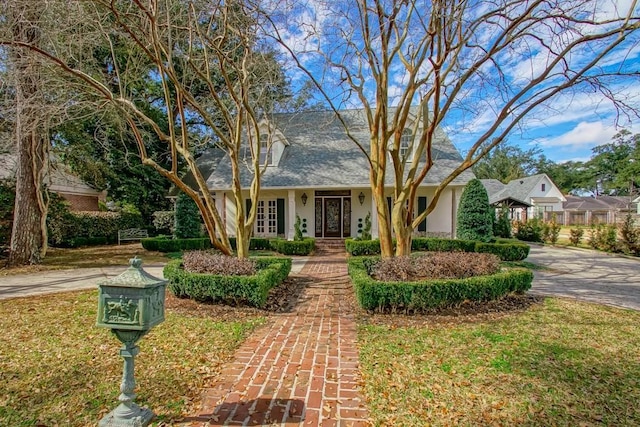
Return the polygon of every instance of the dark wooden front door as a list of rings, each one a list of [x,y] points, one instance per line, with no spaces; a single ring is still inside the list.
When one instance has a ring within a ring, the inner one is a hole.
[[[342,198],[324,198],[324,237],[341,237],[342,227]]]

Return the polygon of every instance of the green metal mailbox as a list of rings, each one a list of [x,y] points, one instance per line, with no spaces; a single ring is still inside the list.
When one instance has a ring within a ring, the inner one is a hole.
[[[164,321],[165,288],[167,281],[151,276],[141,268],[142,260],[135,258],[130,260],[130,267],[120,275],[112,279],[99,283],[97,326],[111,329],[114,334],[123,344],[119,354],[124,358],[123,378],[120,389],[121,393],[119,397],[120,405],[104,417],[99,423],[99,427],[146,427],[154,416],[151,410],[137,406],[134,402],[135,397],[134,358],[139,352],[139,348],[135,343],[154,326]]]

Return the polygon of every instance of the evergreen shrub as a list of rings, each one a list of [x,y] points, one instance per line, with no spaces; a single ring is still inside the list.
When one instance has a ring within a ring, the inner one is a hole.
[[[518,239],[523,241],[538,242],[542,242],[542,234],[543,228],[541,220],[537,218],[533,218],[526,221],[519,221],[515,223],[515,231],[514,236]]]
[[[480,253],[488,253],[493,254],[499,257],[501,261],[519,261],[524,260],[528,256],[530,249],[529,245],[522,243],[511,243],[513,242],[504,243],[498,242],[494,243],[476,242],[475,244],[474,251]]]
[[[211,243],[209,238],[172,239],[167,239],[165,236],[159,237],[145,238],[141,240],[142,245],[145,250],[153,251],[157,251],[165,253],[176,252],[190,250],[202,250],[211,248]]]
[[[270,242],[271,248],[277,252],[286,255],[308,255],[314,251],[315,247],[315,239],[308,237],[298,241],[290,241],[282,239],[271,239]]]
[[[185,193],[180,193],[176,199],[175,210],[175,218],[174,233],[176,238],[181,239],[195,238],[201,236],[202,225],[200,212],[195,202]]]
[[[479,179],[473,179],[466,185],[460,200],[460,203],[457,215],[457,238],[464,240],[471,240],[489,242],[493,236],[493,224],[495,220],[495,213],[494,208],[490,206],[487,192]]]
[[[378,239],[374,240],[358,240],[350,238],[346,238],[345,243],[346,251],[353,256],[372,255],[376,255],[381,253],[380,245],[380,241]]]

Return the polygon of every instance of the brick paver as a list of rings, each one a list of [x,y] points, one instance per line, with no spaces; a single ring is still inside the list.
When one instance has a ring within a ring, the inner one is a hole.
[[[356,345],[356,326],[352,316],[345,307],[343,297],[350,287],[346,266],[344,249],[321,249],[298,274],[311,280],[295,312],[278,315],[270,327],[262,329],[245,341],[236,353],[234,361],[224,368],[222,376],[214,386],[204,391],[202,407],[198,416],[191,418],[193,426],[220,425],[243,425],[370,426],[364,401],[359,392],[358,379],[358,353]]]

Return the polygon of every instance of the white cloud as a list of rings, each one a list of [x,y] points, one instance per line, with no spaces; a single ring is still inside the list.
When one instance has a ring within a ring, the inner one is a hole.
[[[611,140],[611,138],[617,131],[615,127],[611,125],[606,125],[601,121],[595,122],[580,122],[571,130],[554,138],[539,140],[539,144],[544,148],[566,148],[579,150],[607,143]]]

